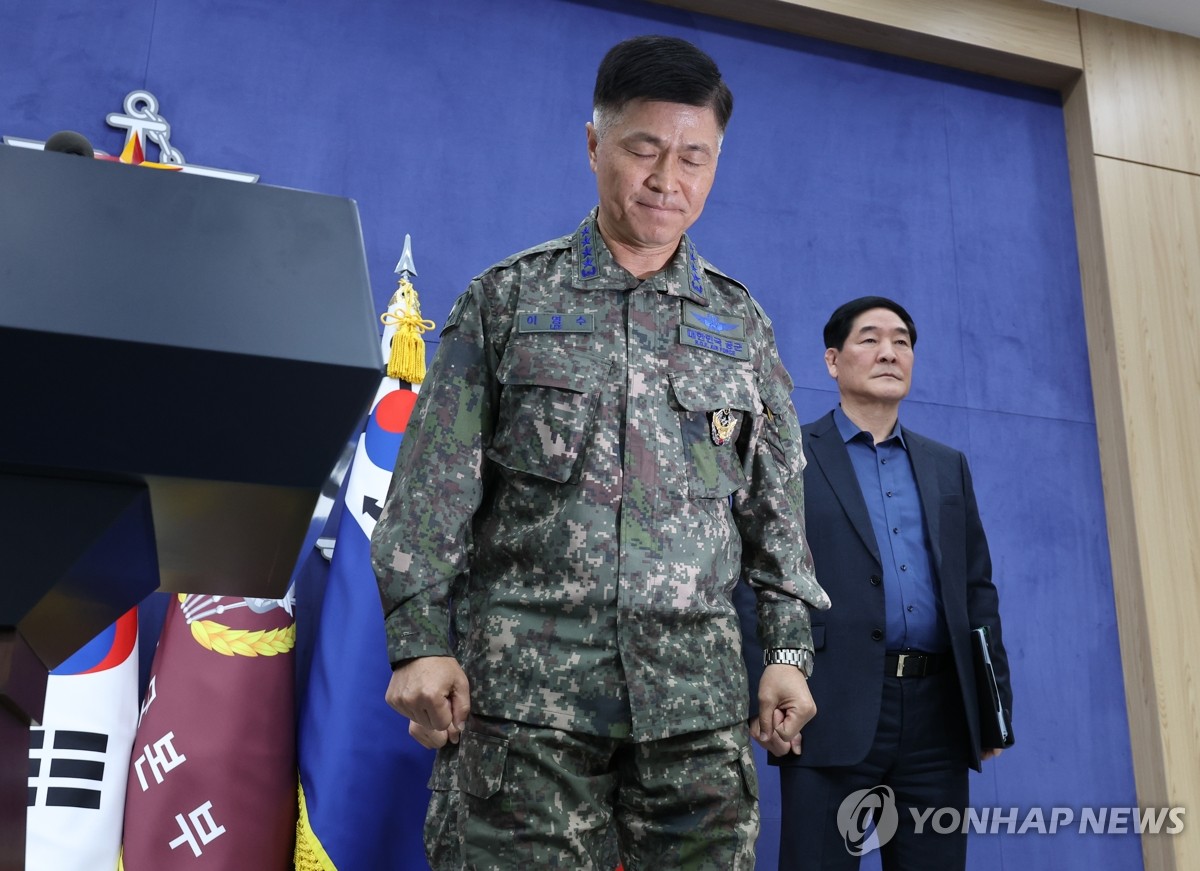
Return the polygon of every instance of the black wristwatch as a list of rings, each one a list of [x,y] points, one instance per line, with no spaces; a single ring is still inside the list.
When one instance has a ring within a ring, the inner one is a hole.
[[[806,678],[810,678],[813,672],[814,656],[812,652],[804,649],[794,648],[774,648],[764,650],[763,659],[764,665],[781,664],[794,665],[804,674]]]

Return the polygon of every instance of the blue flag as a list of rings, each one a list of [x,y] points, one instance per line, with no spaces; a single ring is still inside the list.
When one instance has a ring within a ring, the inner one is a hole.
[[[426,868],[422,834],[433,754],[407,735],[407,720],[384,703],[384,696],[391,674],[378,589],[369,558],[369,538],[383,503],[404,429],[416,394],[399,380],[383,380],[352,463],[312,647],[311,664],[299,713],[298,750],[302,806],[295,861],[296,871],[383,871]],[[320,588],[310,577],[299,589]]]

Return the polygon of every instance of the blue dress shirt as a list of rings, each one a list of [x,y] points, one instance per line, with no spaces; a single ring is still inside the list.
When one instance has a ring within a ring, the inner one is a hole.
[[[949,649],[948,631],[941,605],[932,559],[930,553],[923,509],[912,466],[899,422],[887,439],[875,445],[872,435],[859,429],[838,406],[834,411],[835,422],[849,454],[867,507],[882,563],[885,600],[887,650],[892,651],[916,650],[935,653]]]

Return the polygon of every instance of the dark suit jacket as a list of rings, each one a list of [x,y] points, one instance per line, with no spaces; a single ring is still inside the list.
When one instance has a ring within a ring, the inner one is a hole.
[[[826,766],[853,765],[864,759],[871,745],[880,713],[886,626],[881,562],[867,508],[850,458],[831,413],[803,428],[803,449],[808,462],[804,475],[807,536],[819,581],[833,602],[829,611],[812,611],[815,664],[810,688],[819,712],[803,729],[802,754],[779,760],[783,765]],[[988,548],[964,454],[905,428],[904,435],[921,498],[942,605],[951,638],[953,658],[963,695],[963,705],[971,737],[971,766],[980,768],[980,738],[970,630],[986,624],[992,636],[994,663],[1003,703],[1011,711],[1012,696]],[[753,673],[750,686],[758,686]]]

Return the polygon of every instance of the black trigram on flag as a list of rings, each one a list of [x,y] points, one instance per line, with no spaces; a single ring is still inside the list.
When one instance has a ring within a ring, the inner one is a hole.
[[[28,807],[72,807],[84,809],[99,809],[101,802],[101,786],[104,778],[105,758],[109,738],[107,734],[84,731],[34,728],[30,730],[30,760],[28,788]]]

